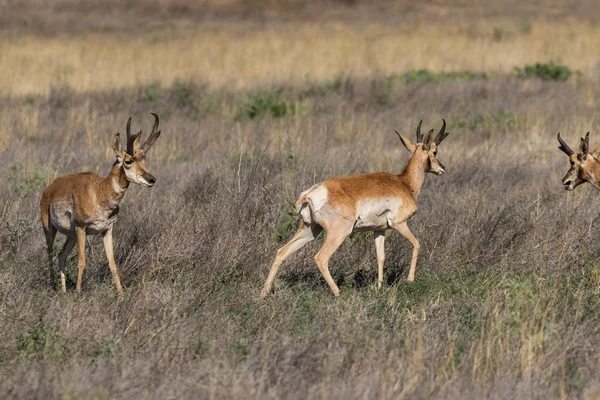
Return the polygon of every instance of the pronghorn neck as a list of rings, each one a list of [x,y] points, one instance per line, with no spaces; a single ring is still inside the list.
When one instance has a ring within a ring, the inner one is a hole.
[[[123,197],[128,188],[129,184],[122,163],[116,162],[113,165],[109,174],[104,180],[107,187],[110,198],[109,199],[117,205]]]
[[[600,190],[600,161],[595,157],[588,155],[588,159],[586,163],[591,163],[591,166],[589,168],[589,174],[591,179],[590,183],[597,189]]]
[[[409,160],[407,165],[400,176],[413,195],[416,201],[424,182],[428,160],[426,154],[423,154],[424,157],[419,157],[419,155],[415,153]]]

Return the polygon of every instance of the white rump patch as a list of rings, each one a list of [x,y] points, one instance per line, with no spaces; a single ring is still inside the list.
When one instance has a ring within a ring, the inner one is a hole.
[[[313,212],[317,212],[327,203],[328,199],[328,193],[327,188],[323,185],[319,185],[312,188],[307,195],[310,207]]]
[[[53,226],[62,233],[66,233],[73,232],[75,227],[72,220],[73,208],[73,203],[71,199],[66,198],[62,199],[57,199],[53,201],[50,207],[50,219]]]

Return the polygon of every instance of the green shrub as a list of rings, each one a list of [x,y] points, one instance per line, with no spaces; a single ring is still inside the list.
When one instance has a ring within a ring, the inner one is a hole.
[[[33,105],[38,98],[40,98],[40,95],[38,94],[32,93],[24,96],[24,103],[27,105]]]
[[[489,114],[476,114],[467,118],[458,117],[452,120],[448,128],[458,130],[477,130],[491,132],[498,129],[511,130],[519,129],[523,125],[524,121],[523,118],[516,114],[508,113],[502,111]]]
[[[537,63],[533,65],[528,65],[523,68],[515,67],[513,71],[515,76],[519,78],[538,78],[544,80],[564,81],[565,80],[572,76],[573,72],[569,67],[565,65],[560,61],[551,61],[547,63]],[[580,71],[575,72],[580,75]]]
[[[502,27],[498,26],[494,26],[493,29],[493,40],[496,41],[502,41],[505,35],[505,31]]]
[[[141,88],[141,94],[140,96],[142,100],[149,101],[155,101],[159,100],[164,96],[164,92],[159,83],[153,82]]]
[[[191,106],[194,106],[193,89],[191,82],[179,79],[174,79],[172,86],[172,90],[175,102],[178,107],[183,108]]]
[[[245,117],[252,119],[259,118],[267,116],[273,118],[279,118],[290,114],[294,114],[296,110],[295,104],[288,102],[280,97],[281,89],[272,89],[274,90],[260,91],[254,94],[246,103],[238,114],[238,118]]]
[[[419,70],[409,70],[403,74],[403,80],[408,83],[417,82],[441,82],[464,81],[479,79],[486,79],[487,77],[486,73],[481,73],[468,71],[448,72],[440,72],[438,73],[430,71],[426,69],[421,69]]]
[[[296,211],[295,203],[288,197],[286,197],[286,202],[287,204],[285,212],[273,236],[274,240],[278,242],[283,242],[289,240],[294,233],[298,228],[299,220],[300,216]]]
[[[40,318],[36,325],[29,329],[28,331],[17,336],[17,348],[20,358],[27,360],[45,360],[57,362],[64,362],[69,356],[72,351],[69,341],[62,333],[58,326],[49,326]]]
[[[39,192],[58,175],[55,173],[57,172],[46,166],[36,165],[29,165],[27,166],[19,162],[15,162],[8,165],[7,178],[11,186],[13,191],[20,195],[29,195]]]
[[[304,98],[314,96],[323,96],[329,93],[335,93],[341,95],[352,95],[354,91],[354,84],[349,78],[345,78],[341,75],[338,75],[335,79],[323,81],[307,81],[304,86],[300,91],[299,95],[301,99]]]

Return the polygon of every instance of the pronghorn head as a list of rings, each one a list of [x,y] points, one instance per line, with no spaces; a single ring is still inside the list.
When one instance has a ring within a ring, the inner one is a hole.
[[[450,133],[445,131],[446,127],[446,123],[444,119],[442,127],[434,139],[433,134],[433,128],[428,132],[424,138],[421,132],[421,127],[422,121],[420,121],[416,131],[416,143],[414,144],[408,139],[396,132],[404,146],[410,151],[413,157],[417,157],[427,164],[426,172],[430,172],[441,176],[445,171],[445,167],[437,158],[437,149],[440,144]]]
[[[597,158],[600,148],[593,151],[592,154],[589,154],[589,131],[584,138],[580,139],[579,153],[575,153],[562,139],[559,132],[557,137],[560,144],[559,149],[569,156],[571,166],[569,170],[562,180],[565,189],[571,191],[584,182],[588,182],[600,190],[596,176],[599,164]]]
[[[117,158],[116,163],[122,166],[128,181],[136,184],[140,184],[148,187],[152,187],[157,179],[148,171],[144,164],[145,155],[162,132],[158,130],[159,122],[159,118],[156,114],[151,113],[155,119],[154,125],[148,138],[143,145],[140,145],[141,141],[141,130],[136,134],[131,134],[131,117],[129,118],[126,129],[127,137],[127,148],[123,150],[119,132],[116,134],[113,140],[113,149]]]

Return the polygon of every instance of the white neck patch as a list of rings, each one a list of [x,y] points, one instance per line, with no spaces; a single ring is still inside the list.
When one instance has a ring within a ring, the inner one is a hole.
[[[117,179],[113,177],[112,182],[112,186],[117,195],[122,195],[120,194],[124,193],[125,189],[121,187]]]

